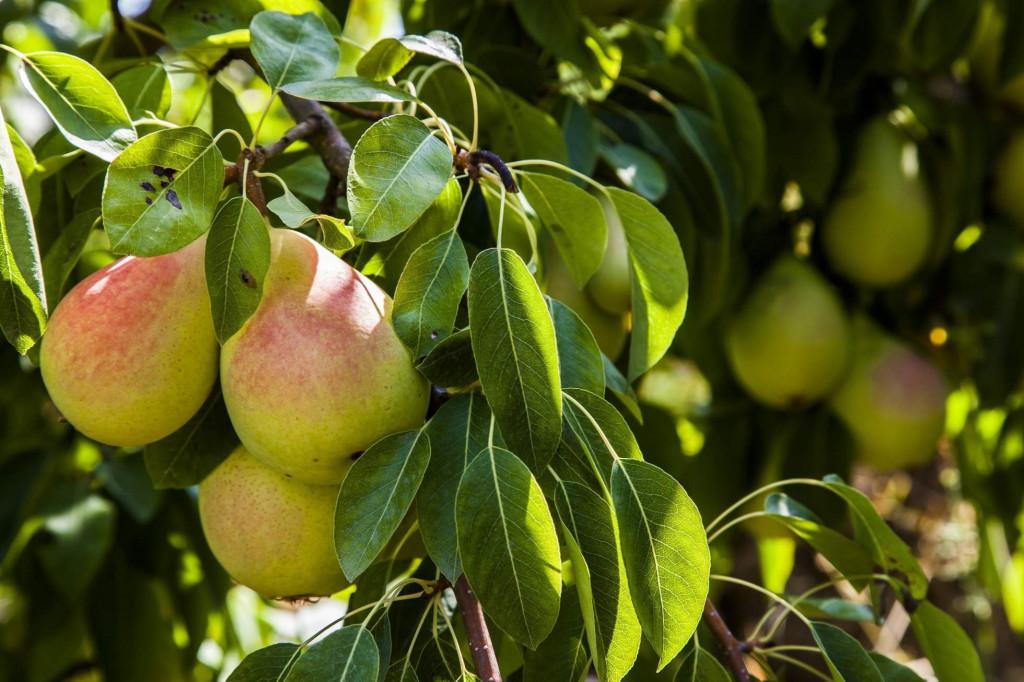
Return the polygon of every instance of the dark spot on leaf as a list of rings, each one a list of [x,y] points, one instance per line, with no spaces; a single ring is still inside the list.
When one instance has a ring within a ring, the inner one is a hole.
[[[240,278],[243,283],[246,286],[250,288],[255,288],[257,284],[255,278],[244,268],[240,268]]]
[[[165,195],[165,197],[170,204],[179,210],[183,209],[182,205],[175,191],[173,190],[168,190]]]
[[[159,177],[163,176],[166,169],[161,166],[154,165],[152,168],[152,173]]]
[[[152,205],[153,202],[151,198],[147,197],[146,196],[145,201],[147,205]]]
[[[156,192],[155,187],[151,183],[147,182],[142,182],[140,185],[141,188],[148,192]]]
[[[166,181],[161,181],[160,184],[161,188],[165,188],[168,187],[169,183]]]
[[[435,330],[431,331],[430,336],[431,340],[435,340],[439,338],[440,334],[439,330]]]

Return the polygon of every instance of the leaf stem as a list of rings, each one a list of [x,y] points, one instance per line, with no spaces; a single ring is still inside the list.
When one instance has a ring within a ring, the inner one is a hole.
[[[501,682],[502,679],[494,650],[493,643],[484,616],[483,609],[464,575],[459,577],[453,587],[466,629],[477,674],[483,682]]]
[[[824,487],[823,483],[816,479],[809,479],[795,478],[772,482],[759,488],[746,495],[722,512],[706,526],[706,532],[710,532],[730,514],[752,500],[769,491],[790,485],[809,485],[819,487]]]
[[[709,597],[705,602],[703,618],[708,627],[720,643],[725,651],[727,661],[737,682],[748,682],[752,680],[743,658],[742,644],[735,637]]]

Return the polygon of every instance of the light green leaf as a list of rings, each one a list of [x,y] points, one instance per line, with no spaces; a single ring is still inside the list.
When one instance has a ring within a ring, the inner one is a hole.
[[[815,621],[811,625],[812,635],[821,649],[833,678],[837,682],[883,682],[881,675],[866,651],[856,639],[839,628],[825,622]]]
[[[395,293],[392,317],[396,333],[417,359],[425,356],[452,332],[460,303],[469,281],[469,264],[464,246],[456,230],[452,229],[447,233],[431,239],[412,254],[400,279]]]
[[[535,173],[519,173],[518,178],[521,190],[552,236],[562,258],[577,284],[581,289],[601,265],[607,241],[607,228],[604,212],[599,201],[582,189],[572,183],[550,175]]]
[[[319,224],[324,245],[339,257],[354,247],[356,243],[355,237],[345,220],[324,214],[316,214],[311,218]]]
[[[616,188],[608,188],[615,208],[622,222],[630,257],[632,280],[632,304],[633,326],[630,344],[628,377],[632,381],[656,363],[666,352],[683,320],[687,306],[688,286],[687,268],[679,242],[670,224],[654,206],[638,195]]]
[[[571,585],[563,585],[558,618],[550,635],[533,651],[527,649],[523,651],[523,682],[551,682],[555,681],[576,682],[584,682],[589,672],[590,662],[584,639],[585,628],[580,608],[580,604],[576,589]]]
[[[680,668],[675,677],[676,682],[731,682],[733,678],[717,659],[705,649],[696,644],[686,655]]]
[[[604,393],[605,385],[602,355],[593,334],[580,317],[569,307],[556,299],[548,297],[547,301],[549,310],[555,330],[559,362],[560,380],[563,389],[578,388],[600,395]]]
[[[953,618],[926,600],[920,603],[911,615],[911,624],[915,637],[930,662],[939,682],[983,682],[985,676],[978,653],[970,638]]]
[[[555,526],[542,491],[525,464],[509,451],[498,448],[487,448],[470,463],[460,482],[456,502],[456,522],[459,547],[464,573],[491,620],[508,635],[532,649],[536,649],[552,630],[557,619],[561,586],[561,560]]]
[[[660,658],[659,669],[663,668],[676,656],[692,635],[701,617],[709,589],[710,553],[699,512],[693,502],[675,479],[656,466],[639,460],[617,459],[612,467],[611,492],[630,590],[643,631]]]
[[[43,267],[48,300],[56,302],[60,300],[65,284],[78,261],[100,213],[98,209],[90,209],[75,216],[64,228],[44,256]]]
[[[237,332],[258,308],[262,295],[263,285],[270,263],[270,236],[265,220],[253,203],[244,197],[238,196],[227,201],[216,214],[205,246],[205,272],[215,330],[218,340],[223,343]]]
[[[259,649],[246,656],[228,678],[226,682],[276,682],[285,669],[298,647],[294,644],[281,642]]]
[[[14,260],[26,284],[39,300],[42,309],[45,313],[49,308],[47,300],[39,249],[29,200],[25,183],[25,171],[22,167],[26,151],[24,143],[13,129],[6,124],[2,110],[0,110],[0,185],[2,189],[0,219],[3,222]]]
[[[283,91],[294,96],[306,99],[321,101],[363,103],[388,103],[414,101],[415,97],[405,90],[383,83],[360,77],[337,77],[332,79],[295,82],[283,87]]]
[[[352,222],[358,236],[374,242],[387,240],[401,233],[420,217],[445,187],[452,172],[452,158],[447,146],[416,118],[405,114],[385,118],[373,124],[363,135],[354,148],[349,168],[347,193]]]
[[[431,455],[431,443],[423,431],[407,431],[385,437],[375,443],[355,461],[341,485],[335,516],[335,547],[342,570],[350,581],[354,581],[374,560],[384,548],[410,508],[425,474]]]
[[[590,649],[601,682],[619,682],[633,666],[640,646],[641,630],[630,594],[621,552],[616,535],[616,521],[606,500],[581,484],[570,481],[559,481],[556,486],[556,508],[563,527],[573,567]]]
[[[285,226],[297,229],[315,217],[315,213],[304,203],[293,194],[287,186],[281,184],[282,195],[273,199],[267,203],[267,208],[281,219]]]
[[[285,678],[285,682],[377,682],[379,673],[379,653],[372,634],[368,629],[360,625],[354,625],[341,628],[310,646],[295,662]]]
[[[207,231],[214,217],[224,178],[223,157],[210,135],[195,126],[157,131],[145,136],[125,150],[108,169],[102,200],[102,209],[104,224],[114,253],[147,256],[159,255],[182,248]]]
[[[113,161],[118,154],[136,140],[136,133],[126,108],[114,87],[96,68],[80,58],[61,52],[34,52],[23,56],[20,62],[20,76],[26,88],[46,110],[66,139],[76,146],[108,162]]]
[[[470,329],[466,328],[456,332],[442,341],[417,365],[417,369],[433,384],[446,388],[463,388],[471,385],[479,380],[475,359],[473,354]]]
[[[481,385],[507,442],[513,451],[521,454],[535,472],[542,472],[558,444],[561,431],[561,401],[558,359],[554,329],[542,295],[533,277],[520,257],[509,249],[488,249],[478,255],[471,269],[468,298],[469,316],[473,350],[476,358],[500,359],[500,362],[486,362],[478,366]]]
[[[359,76],[380,81],[395,75],[418,53],[434,57],[455,64],[462,64],[462,47],[457,37],[444,31],[437,30],[430,32],[424,36],[416,35],[407,35],[401,38],[386,38],[377,42],[361,58],[356,67]]]
[[[551,115],[535,106],[508,90],[502,90],[500,96],[500,112],[504,115],[504,119],[495,121],[495,128],[488,133],[492,136],[494,150],[504,158],[524,158],[546,159],[559,162],[567,162],[568,154],[563,136],[557,123]]]
[[[667,178],[659,163],[646,150],[624,143],[601,145],[599,154],[612,168],[618,178],[626,187],[653,202],[659,201],[667,191]]]
[[[476,455],[487,446],[491,412],[480,393],[459,394],[446,402],[431,419],[426,429],[433,451],[440,454],[431,458],[417,497],[416,504],[421,534],[429,555],[444,575],[454,582],[463,573],[459,557],[455,514],[456,496],[460,480],[466,468]]]
[[[250,25],[252,53],[264,73],[267,82],[275,91],[291,83],[326,79],[335,75],[340,54],[336,41],[321,18],[309,12],[297,16],[274,11],[265,11],[256,15]]]
[[[134,120],[154,114],[158,117],[165,116],[171,104],[171,85],[163,64],[159,62],[138,64],[119,73],[111,81],[126,106],[129,116]]]

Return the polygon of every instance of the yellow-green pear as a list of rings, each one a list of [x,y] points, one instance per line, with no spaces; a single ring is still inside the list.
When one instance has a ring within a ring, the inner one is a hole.
[[[183,426],[201,407],[217,377],[218,346],[213,329],[203,264],[205,237],[178,251],[155,257],[125,257],[97,271],[76,285],[57,305],[43,338],[40,359],[42,378],[57,409],[78,431],[100,442],[116,446],[138,446],[160,440]]]
[[[255,459],[240,446],[199,485],[199,509],[202,526],[211,550],[226,571],[238,582],[269,598],[294,598],[331,595],[347,585],[334,548],[334,519],[339,487],[310,485],[286,477]]]
[[[822,230],[825,253],[834,268],[853,282],[870,287],[886,287],[900,283],[915,273],[925,261],[933,234],[932,207],[914,143],[883,117],[868,124],[858,138],[854,159],[840,192],[829,209]]]
[[[388,433],[419,427],[424,421],[429,389],[391,325],[392,300],[375,284],[313,240],[295,231],[276,229],[271,232],[271,260],[260,305],[249,321],[223,345],[221,363],[223,394],[230,418],[243,444],[255,458],[287,475],[311,484],[337,484],[343,480],[354,456]]]
[[[787,255],[775,262],[761,277],[728,326],[725,339],[728,359],[738,380],[757,400],[774,407],[800,407],[824,397],[840,380],[846,365],[849,339],[849,324],[838,295],[812,265]]]
[[[585,288],[592,301],[606,312],[618,315],[629,312],[631,308],[632,281],[628,250],[622,223],[617,211],[609,200],[602,198],[607,227],[607,245],[601,265],[588,282]]]
[[[842,384],[830,399],[831,407],[850,430],[855,440],[859,460],[876,468],[887,469],[910,467],[927,463],[936,452],[936,444],[943,431],[945,419],[945,405],[949,390],[945,378],[937,367],[902,343],[886,334],[865,318],[857,318],[853,324],[853,337],[850,369]]]
[[[992,195],[993,202],[997,209],[1013,220],[1018,227],[1024,229],[1024,131],[1018,130],[1012,134],[996,162]]]

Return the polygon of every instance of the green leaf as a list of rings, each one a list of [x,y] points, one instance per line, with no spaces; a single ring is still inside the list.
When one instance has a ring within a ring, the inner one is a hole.
[[[377,682],[379,671],[379,653],[372,634],[368,629],[360,625],[342,627],[311,646],[295,661],[284,682]]]
[[[580,317],[569,307],[556,299],[548,297],[547,301],[549,310],[555,330],[559,364],[560,382],[563,389],[578,388],[600,395],[604,393],[605,385],[602,355],[593,334]]]
[[[888,525],[865,495],[856,489],[844,483],[837,477],[829,475],[824,478],[826,486],[842,498],[847,504],[855,529],[855,539],[870,551],[876,563],[884,568],[887,573],[906,580],[911,594],[915,599],[922,599],[927,592],[928,586],[927,578],[911,550]]]
[[[595,462],[605,484],[610,484],[613,462],[618,458],[641,460],[642,455],[635,437],[621,413],[600,396],[581,389],[567,389],[564,394],[566,398],[565,421],[573,435],[573,439],[563,444],[576,451],[584,462],[591,460]]]
[[[568,156],[565,141],[555,119],[549,114],[508,90],[501,90],[499,110],[504,116],[503,120],[497,120],[493,129],[488,131],[493,141],[493,147],[503,158],[544,159],[560,162],[567,162]]]
[[[518,178],[521,190],[552,236],[562,258],[580,289],[601,265],[607,241],[607,228],[604,212],[598,200],[574,184],[550,175],[535,173],[519,173]]]
[[[356,66],[357,75],[376,81],[381,81],[396,75],[415,56],[414,52],[403,45],[397,38],[385,38],[374,44],[360,59]]]
[[[454,326],[460,302],[469,282],[469,263],[463,243],[456,230],[452,230],[432,239],[421,246],[412,254],[398,283],[394,298],[392,317],[396,333],[415,358],[423,357],[436,347],[442,340],[450,335]]]
[[[237,448],[239,442],[229,419],[219,386],[218,385],[197,413],[180,429],[166,438],[145,447],[144,454],[145,464],[154,488],[187,488],[198,484]]]
[[[676,682],[730,682],[733,678],[717,659],[707,650],[696,644],[685,656],[682,664],[675,677]]]
[[[556,488],[556,508],[565,532],[570,558],[572,562],[590,650],[599,679],[603,682],[619,682],[633,666],[638,653],[641,639],[641,628],[631,599],[620,547],[616,535],[616,521],[606,500],[581,484],[570,481],[559,481]]]
[[[455,35],[441,30],[429,31],[426,35],[406,35],[400,39],[403,46],[416,53],[431,56],[444,61],[455,64],[461,64],[463,60],[461,41]]]
[[[142,457],[128,455],[104,460],[95,470],[98,478],[111,496],[140,524],[149,523],[153,518],[160,504],[162,494],[154,488],[148,474]]]
[[[373,124],[361,137],[354,148],[349,168],[347,191],[349,208],[356,234],[371,242],[384,241],[401,233],[420,217],[445,187],[452,172],[452,158],[447,146],[416,118],[408,115],[398,115],[385,118]]]
[[[38,548],[39,558],[44,570],[57,589],[70,600],[74,601],[81,597],[101,566],[113,542],[116,511],[110,500],[77,488],[70,492],[70,499],[63,497],[61,506],[46,513],[42,528],[50,536],[50,540]]]
[[[637,395],[631,385],[608,357],[602,354],[604,369],[604,378],[607,390],[618,399],[632,416],[639,422],[643,422],[642,416]]]
[[[319,101],[365,103],[388,103],[414,101],[415,97],[405,90],[383,83],[361,77],[338,77],[333,79],[305,81],[288,84],[281,89],[285,92],[300,98]]]
[[[463,473],[476,455],[487,446],[491,413],[482,395],[478,393],[456,395],[445,403],[431,419],[426,428],[433,451],[440,454],[431,458],[417,497],[416,504],[421,534],[429,556],[445,576],[453,583],[462,573],[456,530],[456,496]]]
[[[642,149],[625,143],[605,144],[600,147],[600,154],[603,160],[611,166],[619,180],[628,188],[652,202],[659,201],[667,191],[667,179],[663,170],[655,158]]]
[[[238,103],[238,99],[234,92],[225,86],[216,78],[212,81],[210,94],[211,108],[211,129],[219,131],[227,129],[235,130],[246,140],[253,139],[253,132],[249,119]],[[236,159],[240,152],[240,142],[232,135],[226,135],[217,141],[218,147],[225,158]]]
[[[45,109],[66,139],[79,148],[109,162],[136,140],[136,133],[126,108],[114,87],[96,68],[80,58],[61,52],[34,52],[22,56],[20,63],[20,76],[25,87]]]
[[[278,90],[291,83],[326,79],[335,75],[340,54],[337,44],[323,20],[315,14],[308,12],[297,16],[274,11],[265,11],[256,15],[250,25],[252,54],[263,71],[267,82],[273,90]]]
[[[923,678],[911,669],[881,654],[874,652],[869,652],[869,656],[876,666],[885,682],[924,682]]]
[[[561,402],[558,361],[554,328],[537,284],[520,257],[509,249],[488,249],[478,255],[471,269],[468,299],[471,338],[475,357],[493,360],[478,366],[481,385],[510,448],[524,457],[534,472],[542,472],[558,444],[561,431]]]
[[[590,662],[584,639],[585,629],[578,596],[575,588],[571,585],[563,585],[558,618],[552,632],[534,651],[527,649],[523,651],[523,682],[550,682],[554,681],[575,682],[584,682],[590,669]]]
[[[314,219],[316,215],[308,206],[295,196],[287,186],[282,184],[280,187],[282,191],[282,195],[268,202],[267,208],[281,219],[284,225],[291,228],[299,228],[312,219]]]
[[[48,309],[44,279],[36,233],[26,185],[26,170],[22,166],[32,160],[25,157],[31,151],[13,128],[5,122],[2,110],[0,110],[0,186],[2,190],[0,197],[0,222],[3,222],[14,260],[25,282],[38,299],[44,312]]]
[[[542,491],[527,466],[512,453],[500,448],[486,448],[469,464],[460,482],[456,502],[456,527],[464,574],[493,622],[512,638],[535,650],[552,630],[557,619],[561,586],[561,560],[555,526]]]
[[[112,79],[112,84],[124,103],[130,118],[135,119],[151,116],[162,117],[167,113],[171,103],[171,84],[163,64],[159,62],[138,64],[119,73]]]
[[[246,656],[228,678],[226,682],[277,682],[298,647],[297,645],[290,643],[277,643],[253,652]]]
[[[104,225],[115,253],[148,256],[160,255],[182,248],[207,231],[214,217],[224,178],[223,157],[210,135],[194,126],[156,131],[140,139],[123,152],[109,167],[103,193],[102,206]]]
[[[619,526],[618,531],[631,593],[643,631],[660,658],[659,670],[663,668],[676,656],[692,635],[701,617],[709,588],[710,554],[699,511],[677,481],[655,465],[640,460],[616,459],[611,476],[611,495]]]
[[[839,628],[825,622],[815,621],[811,625],[812,636],[821,649],[834,680],[838,682],[883,682],[881,675],[868,654],[856,639]]]
[[[983,682],[985,676],[978,653],[970,638],[953,618],[926,600],[920,603],[911,615],[911,625],[916,639],[930,662],[939,682]]]
[[[431,455],[431,443],[423,431],[407,431],[387,436],[376,442],[354,462],[341,485],[335,517],[334,532],[335,547],[342,570],[350,581],[354,581],[374,560],[387,544],[409,510],[424,477]]]
[[[163,29],[172,45],[179,48],[187,47],[206,41],[205,47],[243,47],[249,37],[244,31],[253,15],[265,7],[259,0],[220,0],[216,6],[216,11],[211,11],[211,5],[205,0],[175,0],[175,2],[160,3],[150,12],[155,14],[154,18]]]
[[[632,280],[632,304],[633,326],[630,345],[628,377],[632,381],[651,367],[661,358],[670,346],[685,315],[688,291],[687,269],[681,248],[672,227],[661,213],[650,203],[638,195],[616,188],[608,188],[615,208],[621,220],[629,251]]]
[[[65,226],[44,256],[43,267],[45,278],[47,300],[56,302],[60,300],[66,282],[78,261],[100,213],[99,209],[90,209],[77,215]]]
[[[790,49],[797,49],[807,37],[811,27],[818,20],[826,16],[834,0],[770,0],[772,19],[776,29]]]
[[[466,328],[456,332],[442,341],[417,365],[417,369],[433,384],[446,388],[465,388],[479,380],[472,345],[470,329]]]
[[[870,605],[837,598],[825,598],[821,599],[806,598],[798,600],[792,600],[793,605],[802,613],[809,618],[827,618],[857,622],[871,622],[874,618],[874,613]]]
[[[269,269],[271,250],[269,233],[265,220],[253,203],[244,197],[239,196],[231,199],[223,205],[214,218],[205,248],[205,268],[206,280],[217,338],[222,343],[235,334],[258,308],[262,295],[263,283]]]

